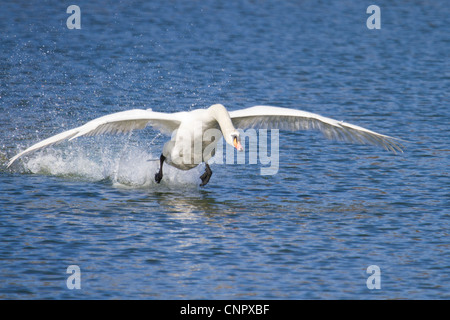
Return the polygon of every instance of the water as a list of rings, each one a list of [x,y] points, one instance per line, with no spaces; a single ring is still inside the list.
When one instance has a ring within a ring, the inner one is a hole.
[[[111,2],[76,1],[81,10],[81,31],[66,28],[67,6],[56,1],[22,4],[13,1],[2,3],[0,17],[1,43],[0,122],[0,299],[449,299],[449,116],[449,8],[445,1],[422,2],[378,1],[381,12],[381,30],[368,30],[366,24],[368,3],[357,1],[322,2],[312,1],[153,1]],[[107,136],[87,138],[65,143],[25,157],[8,170],[7,159],[38,141],[102,115],[134,108],[152,108],[156,111],[171,112],[205,107],[220,102],[231,110],[262,104],[301,109],[346,121],[406,140],[404,154],[395,155],[374,147],[328,141],[315,132],[280,132],[280,168],[275,176],[260,176],[260,164],[212,165],[213,177],[205,189],[198,186],[204,166],[185,173],[168,167],[161,185],[152,181],[165,137],[151,128],[125,136]],[[78,265],[81,271],[81,290],[67,288],[67,266]],[[368,289],[366,283],[369,265],[380,266],[381,289]]]

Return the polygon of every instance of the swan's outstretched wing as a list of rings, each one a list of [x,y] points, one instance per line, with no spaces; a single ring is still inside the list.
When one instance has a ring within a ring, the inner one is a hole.
[[[397,139],[348,123],[321,116],[317,114],[299,110],[285,108],[266,106],[257,106],[249,108],[228,112],[235,127],[243,129],[250,128],[282,129],[291,130],[299,130],[316,129],[321,131],[327,138],[346,141],[355,143],[370,144],[380,146],[395,153],[398,151],[402,152],[402,148],[401,144],[397,142]]]
[[[109,133],[123,133],[138,129],[142,129],[149,125],[154,126],[162,132],[170,134],[174,130],[176,130],[181,122],[180,112],[171,114],[155,112],[148,110],[135,109],[116,113],[97,118],[81,126],[61,133],[39,142],[11,158],[8,164],[8,168],[15,161],[22,156],[29,153],[61,142],[68,139],[71,140],[81,136],[90,136]]]

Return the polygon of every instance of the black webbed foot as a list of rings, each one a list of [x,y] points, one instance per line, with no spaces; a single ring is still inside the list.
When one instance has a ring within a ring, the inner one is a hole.
[[[200,177],[200,179],[202,180],[202,184],[201,182],[200,186],[205,186],[209,181],[212,175],[212,172],[208,164],[206,164],[204,175],[203,173]]]
[[[163,175],[162,171],[163,167],[163,164],[166,158],[161,154],[160,159],[160,168],[159,172],[155,174],[155,181],[159,184],[162,179]]]
[[[161,172],[161,171],[155,174],[155,181],[158,183],[160,183],[161,179],[162,181],[162,176],[163,176]]]

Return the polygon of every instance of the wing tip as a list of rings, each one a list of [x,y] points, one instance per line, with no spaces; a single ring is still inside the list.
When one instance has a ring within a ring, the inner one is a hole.
[[[19,152],[19,154],[11,158],[8,163],[6,167],[6,168],[10,168],[13,163],[19,158],[20,158],[21,154]]]

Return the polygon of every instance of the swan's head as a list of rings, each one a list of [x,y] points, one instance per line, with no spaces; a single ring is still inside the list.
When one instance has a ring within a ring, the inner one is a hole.
[[[242,148],[241,141],[239,131],[235,130],[230,133],[226,135],[225,134],[225,139],[228,144],[232,145],[239,151],[243,151],[243,146]]]

